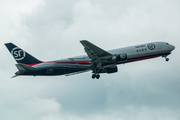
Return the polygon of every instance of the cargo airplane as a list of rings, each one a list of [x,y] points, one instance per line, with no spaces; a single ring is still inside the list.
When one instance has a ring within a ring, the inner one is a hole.
[[[114,73],[118,71],[117,65],[119,64],[123,64],[142,60],[154,58],[162,56],[162,57],[167,58],[164,60],[169,61],[169,58],[166,57],[171,54],[171,53],[175,48],[176,47],[166,42],[155,42],[143,44],[132,46],[121,48],[106,51],[86,40],[82,40],[81,43],[84,47],[84,49],[87,55],[85,55],[64,59],[53,61],[44,62],[37,59],[22,49],[18,47],[12,43],[6,43],[5,45],[11,54],[17,62],[16,66],[18,70],[13,77],[19,76],[21,75],[42,76],[63,75],[67,76],[76,74],[89,71],[92,71],[92,78],[95,79],[93,78],[99,79],[100,77],[100,73],[107,73],[109,74]]]

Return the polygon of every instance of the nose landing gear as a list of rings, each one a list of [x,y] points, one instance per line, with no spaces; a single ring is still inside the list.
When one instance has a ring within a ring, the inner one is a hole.
[[[163,55],[162,58],[163,56],[168,63],[169,59],[168,57],[167,59],[167,55]]]
[[[96,79],[94,78],[99,79],[100,77],[100,75],[98,74],[93,74],[92,77],[92,79]]]

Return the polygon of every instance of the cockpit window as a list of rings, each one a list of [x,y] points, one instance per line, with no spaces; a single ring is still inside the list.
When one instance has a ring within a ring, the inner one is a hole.
[[[169,43],[165,43],[168,45],[169,45]]]

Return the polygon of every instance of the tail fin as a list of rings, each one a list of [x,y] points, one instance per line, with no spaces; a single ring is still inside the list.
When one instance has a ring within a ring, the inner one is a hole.
[[[30,65],[34,64],[43,62],[39,60],[29,54],[25,51],[18,47],[12,43],[6,43],[5,45],[9,51],[16,61],[17,63],[28,64],[26,65],[30,64],[28,65],[32,64]]]

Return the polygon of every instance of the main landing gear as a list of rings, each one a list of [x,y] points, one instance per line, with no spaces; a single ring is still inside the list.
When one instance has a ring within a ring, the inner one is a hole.
[[[100,75],[98,74],[93,74],[92,77],[92,79],[96,79],[94,78],[99,79],[100,77]]]
[[[166,58],[165,59],[168,63],[169,59],[169,58],[166,57],[168,56],[166,55],[161,56]]]
[[[166,58],[167,63],[169,60],[169,58]]]

